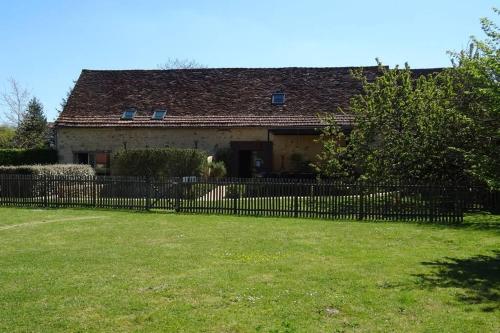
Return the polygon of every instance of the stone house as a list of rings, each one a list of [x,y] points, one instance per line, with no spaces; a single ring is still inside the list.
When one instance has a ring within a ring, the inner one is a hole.
[[[230,151],[232,176],[248,177],[261,174],[294,172],[294,160],[313,161],[320,150],[320,145],[316,142],[322,123],[321,114],[333,114],[339,123],[347,129],[352,125],[352,115],[338,112],[339,107],[347,111],[349,100],[352,96],[361,92],[361,85],[350,76],[350,67],[337,68],[254,68],[190,69],[166,70],[83,70],[62,112],[55,123],[57,147],[61,163],[87,163],[93,165],[99,173],[108,173],[110,166],[110,154],[120,149],[163,147],[196,148],[214,154],[224,149]],[[365,67],[364,71],[369,78],[377,75],[378,67]]]

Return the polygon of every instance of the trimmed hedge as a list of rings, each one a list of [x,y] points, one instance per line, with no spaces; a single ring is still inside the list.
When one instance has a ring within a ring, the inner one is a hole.
[[[96,174],[90,165],[60,164],[54,165],[35,165],[13,166],[0,166],[0,183],[5,181],[5,186],[0,186],[0,190],[4,196],[23,197],[31,198],[50,195],[51,196],[79,195],[82,190],[87,193],[91,193],[93,183],[87,182],[75,187],[71,180],[71,177],[85,177],[93,176]],[[70,177],[67,181],[63,179],[56,182],[46,181],[42,178],[33,180],[28,177],[17,182],[11,183],[8,177],[1,177],[3,175],[10,175],[8,174],[29,175],[37,177],[52,176],[66,176]]]
[[[81,176],[94,176],[95,173],[92,167],[88,165],[78,164],[55,164],[53,165],[34,165],[12,166],[0,166],[0,174],[19,174],[41,176],[74,176],[72,177]]]
[[[199,176],[203,175],[207,168],[207,154],[202,151],[194,149],[160,148],[144,149],[122,150],[117,152],[112,156],[111,165],[111,170],[113,175],[120,176],[162,177],[172,177]]]
[[[0,166],[5,165],[20,165],[49,164],[53,164],[58,162],[58,155],[56,150],[52,149],[0,149]]]

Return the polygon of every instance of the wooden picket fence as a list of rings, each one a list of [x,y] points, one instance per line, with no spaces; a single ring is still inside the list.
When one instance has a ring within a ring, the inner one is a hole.
[[[286,179],[202,179],[194,177],[183,178],[153,179],[122,177],[85,177],[51,176],[38,177],[29,175],[0,175],[0,205],[8,206],[61,207],[88,207],[143,210],[159,210],[191,213],[297,217],[308,218],[341,219],[422,221],[449,223],[462,222],[465,209],[479,210],[487,208],[483,201],[476,200],[472,203],[471,198],[481,197],[477,188],[461,186],[420,185],[396,183],[379,183]]]

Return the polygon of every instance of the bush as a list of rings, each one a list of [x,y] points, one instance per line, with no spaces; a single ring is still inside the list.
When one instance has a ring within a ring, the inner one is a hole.
[[[48,164],[52,164],[57,163],[58,159],[58,155],[56,150],[52,149],[0,149],[0,166],[5,165],[21,165]]]
[[[173,177],[196,176],[201,176],[207,165],[207,154],[201,151],[193,149],[160,148],[158,149],[146,149],[124,150],[118,151],[112,156],[111,165],[112,175],[127,176],[158,177]]]
[[[233,173],[231,168],[232,166],[233,152],[231,148],[227,147],[228,148],[221,148],[216,151],[215,156],[214,156],[216,161],[220,161],[224,163],[226,170],[226,174],[232,175]]]
[[[208,164],[208,172],[207,176],[215,178],[221,178],[225,176],[227,172],[226,169],[224,162],[220,161],[216,161],[218,162],[212,162]]]
[[[46,195],[56,196],[79,195],[81,191],[90,193],[92,185],[91,183],[84,183],[78,186],[74,186],[72,182],[63,180],[55,182],[45,181],[42,179],[31,181],[30,177],[24,180],[22,179],[18,182],[11,182],[7,181],[4,186],[0,186],[0,190],[6,192],[2,195],[17,197],[38,197]],[[49,177],[63,176],[72,177],[87,177],[94,176],[94,171],[91,166],[87,165],[58,164],[56,165],[35,165],[13,166],[0,166],[0,175],[22,175],[40,177],[48,176]]]
[[[53,165],[33,165],[11,166],[0,166],[0,174],[18,174],[40,176],[70,176],[74,177],[81,176],[92,176],[95,174],[93,169],[90,165],[74,164],[55,164]]]
[[[15,129],[5,126],[0,126],[0,149],[12,148],[13,146],[13,141],[15,133]]]

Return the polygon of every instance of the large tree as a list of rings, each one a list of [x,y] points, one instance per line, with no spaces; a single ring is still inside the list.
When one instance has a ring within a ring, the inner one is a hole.
[[[500,29],[493,21],[487,18],[481,18],[482,29],[486,36],[484,41],[472,36],[469,49],[458,52],[451,52],[453,67],[448,72],[452,79],[456,93],[455,107],[458,112],[468,119],[473,133],[473,139],[460,150],[469,165],[469,171],[475,179],[479,179],[496,188],[500,188],[500,48]],[[499,9],[493,9],[496,14],[500,14]]]
[[[35,96],[30,101],[23,119],[16,130],[14,141],[18,147],[25,148],[40,148],[48,146],[48,131],[47,120],[43,110],[43,106]]]
[[[493,187],[499,187],[500,169],[499,109],[500,105],[499,74],[498,28],[489,20],[483,18],[482,23],[487,38],[484,42],[473,37],[470,51],[464,51],[452,54],[455,66],[440,72],[417,76],[409,67],[389,69],[380,65],[381,75],[370,83],[359,70],[352,73],[363,83],[364,92],[351,100],[350,111],[355,115],[355,126],[349,138],[345,138],[332,118],[327,119],[327,126],[322,135],[323,151],[316,166],[325,175],[349,175],[374,180],[400,180],[414,182],[459,182],[472,179],[482,181]]]
[[[361,71],[356,71],[351,74],[363,83],[364,93],[352,99],[350,109],[355,117],[355,127],[344,146],[342,135],[332,118],[328,121],[329,125],[322,135],[324,149],[318,166],[321,171],[329,175],[354,175],[359,172],[362,178],[373,180],[442,181],[459,181],[464,179],[464,159],[455,149],[470,138],[467,120],[455,112],[452,103],[454,93],[450,80],[440,72],[416,77],[409,67],[389,69],[379,64],[381,74],[372,82],[368,82]]]
[[[18,81],[11,77],[8,81],[8,89],[1,94],[1,104],[3,104],[3,117],[5,121],[9,123],[9,125],[17,127],[20,123],[24,116],[28,102],[30,98],[30,94],[27,89],[22,86]]]

